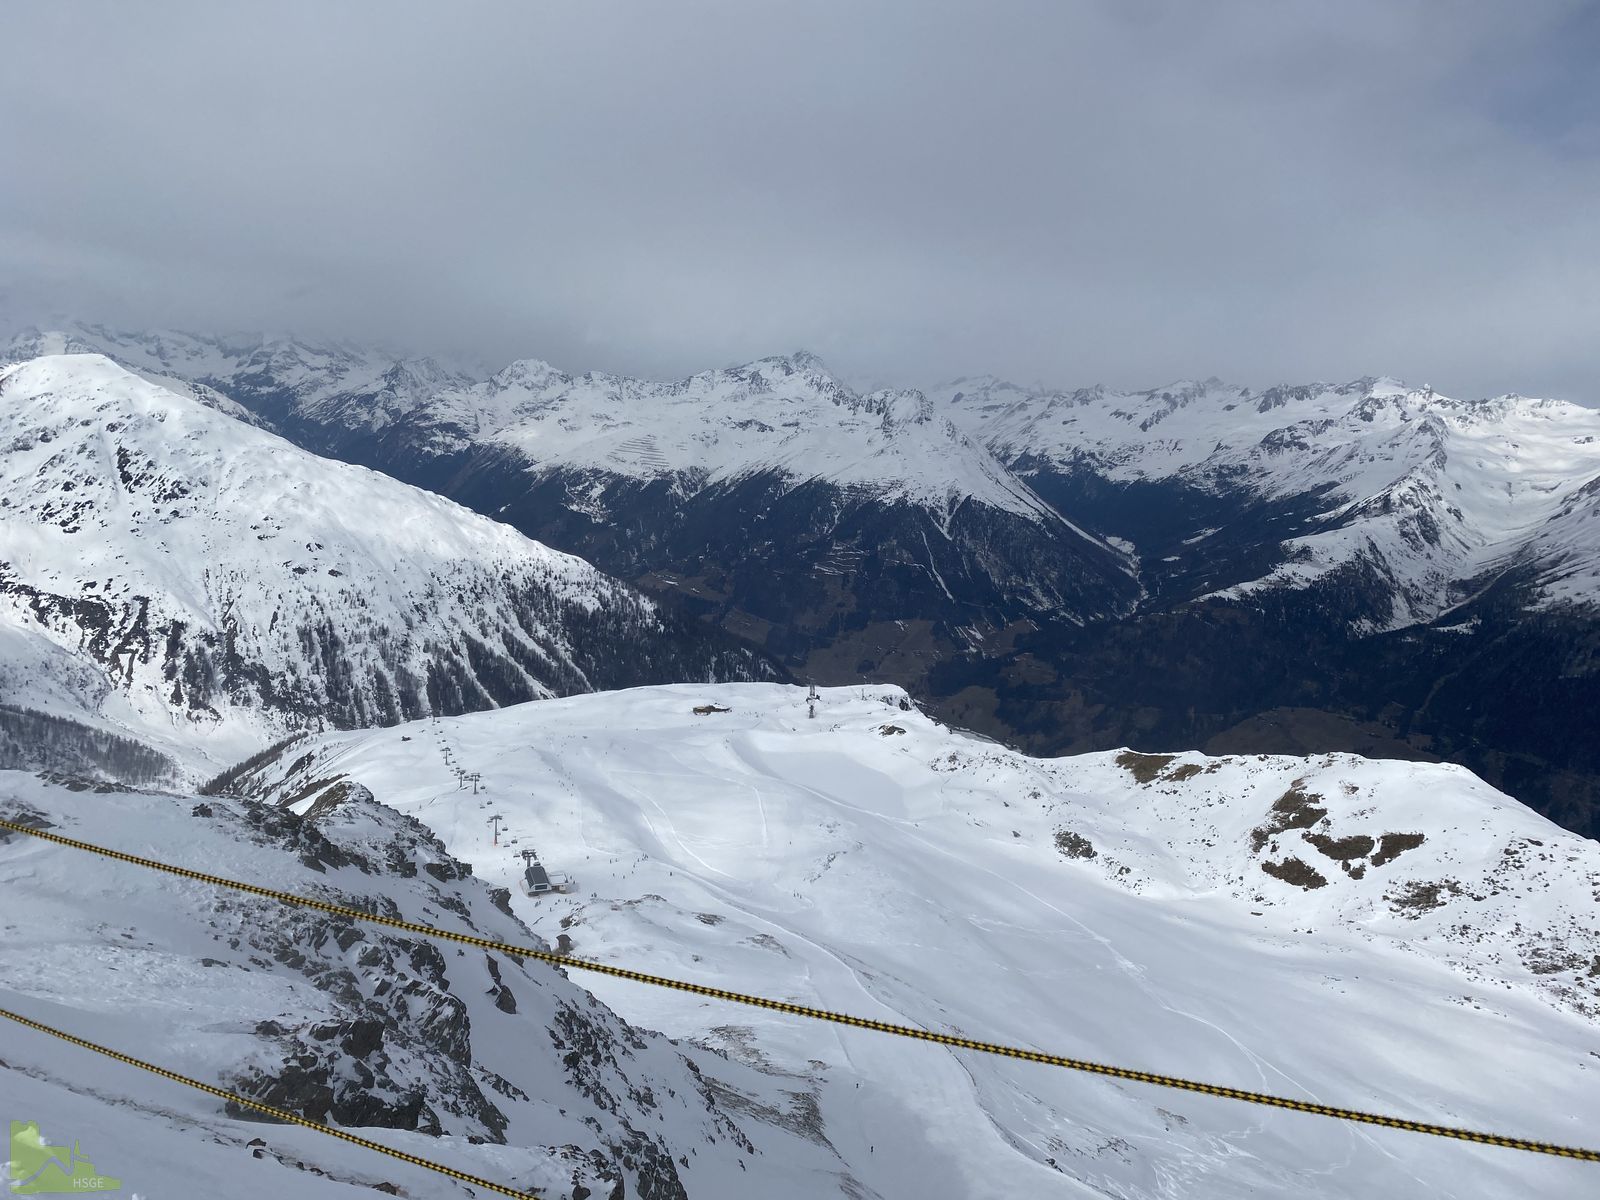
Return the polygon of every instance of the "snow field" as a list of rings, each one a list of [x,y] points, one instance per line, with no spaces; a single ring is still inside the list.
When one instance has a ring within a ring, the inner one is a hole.
[[[524,846],[578,879],[578,895],[537,901],[514,895],[518,913],[550,940],[567,932],[575,955],[825,1008],[1230,1085],[1567,1144],[1586,1144],[1600,1101],[1594,1020],[1548,989],[1510,948],[1511,925],[1558,928],[1592,911],[1588,879],[1600,879],[1596,852],[1456,768],[1357,759],[1177,759],[1146,785],[1111,754],[1041,762],[954,734],[901,707],[895,688],[827,689],[813,721],[798,688],[733,685],[645,689],[532,704],[440,722],[440,737],[489,787],[480,797],[458,791],[421,726],[324,738],[326,763],[428,824],[488,881],[513,885]],[[575,972],[573,977],[636,1022],[820,1080],[823,1123],[860,1180],[885,1196],[1166,1195],[1586,1195],[1593,1182],[1588,1167],[1150,1089],[798,1020]],[[1327,805],[1330,836],[1422,830],[1430,840],[1353,880],[1286,830],[1265,853],[1313,858],[1335,877],[1311,892],[1263,873],[1249,837],[1295,780]],[[1478,877],[1499,877],[1505,894],[1409,917],[1387,899],[1412,881]],[[1502,848],[1532,838],[1550,858],[1493,876]],[[1095,858],[1069,859],[1055,844],[1062,827],[1089,839]],[[490,846],[489,814],[507,818],[502,847]],[[710,700],[733,711],[696,717],[691,708]]]

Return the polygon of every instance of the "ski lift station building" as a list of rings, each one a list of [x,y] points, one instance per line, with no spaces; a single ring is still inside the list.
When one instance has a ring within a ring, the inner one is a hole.
[[[559,871],[553,878],[541,863],[533,861],[526,868],[523,881],[523,891],[530,896],[536,896],[554,893],[563,893],[573,891],[573,882],[569,877]]]

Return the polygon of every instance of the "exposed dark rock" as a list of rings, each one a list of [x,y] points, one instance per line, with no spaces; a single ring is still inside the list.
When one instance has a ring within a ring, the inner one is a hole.
[[[1399,915],[1414,919],[1429,911],[1442,907],[1451,897],[1463,895],[1464,891],[1458,881],[1446,879],[1436,882],[1410,881],[1385,897]]]
[[[12,798],[4,798],[0,803],[0,816],[12,823],[36,829],[45,830],[55,827],[41,811],[22,801]],[[20,836],[8,830],[0,830],[0,845],[8,843],[12,837]]]
[[[1093,859],[1097,853],[1088,838],[1065,828],[1055,831],[1054,840],[1059,851],[1069,858],[1084,859]]]
[[[514,1014],[517,1010],[515,995],[503,981],[499,965],[492,954],[486,954],[486,963],[492,982],[489,992],[494,998],[496,1006],[503,1012]]]

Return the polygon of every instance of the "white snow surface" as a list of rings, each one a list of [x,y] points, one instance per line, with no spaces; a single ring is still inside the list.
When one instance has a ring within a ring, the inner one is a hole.
[[[1569,520],[1575,497],[1600,479],[1600,411],[1567,402],[1511,396],[1465,402],[1388,378],[1273,388],[1257,393],[1213,380],[1177,383],[1137,394],[1094,388],[1067,393],[1027,389],[988,377],[948,384],[931,392],[959,423],[1009,464],[1086,465],[1114,481],[1177,480],[1208,490],[1245,485],[1267,500],[1322,492],[1325,528],[1289,543],[1301,555],[1271,574],[1239,589],[1303,584],[1360,557],[1393,579],[1400,601],[1393,626],[1434,619],[1461,597],[1451,591],[1531,557],[1552,565],[1540,578],[1543,603],[1600,603],[1600,520]]]
[[[0,942],[0,1006],[211,1085],[238,1091],[243,1070],[276,1074],[283,1050],[258,1027],[271,1021],[314,1052],[332,1044],[308,1029],[371,1019],[386,995],[401,1027],[385,1029],[374,1064],[401,1086],[420,1088],[441,1119],[442,1135],[365,1125],[354,1130],[391,1148],[548,1197],[570,1197],[575,1170],[598,1188],[584,1156],[635,1135],[662,1142],[692,1196],[734,1199],[760,1170],[763,1195],[799,1200],[850,1191],[848,1172],[826,1143],[751,1113],[783,1114],[810,1090],[806,1080],[775,1076],[630,1028],[559,971],[545,964],[467,950],[336,920],[12,834],[0,834],[0,893],[6,897]],[[300,1127],[229,1117],[219,1099],[0,1019],[0,1090],[10,1120],[39,1122],[46,1143],[80,1146],[99,1172],[122,1181],[117,1196],[354,1199],[387,1182],[409,1197],[482,1196],[481,1190]],[[484,882],[452,879],[442,856],[370,800],[348,802],[317,826],[358,864],[311,863],[281,836],[255,834],[241,800],[69,790],[17,772],[0,772],[0,811],[70,836],[257,884],[525,945],[529,931],[496,907]],[[503,1144],[483,1140],[478,1123],[451,1109],[436,1085],[469,1076],[507,1120]],[[461,1065],[428,1047],[430,1021],[460,1040]],[[499,986],[511,989],[515,1012],[495,1003]],[[410,877],[394,870],[396,845]],[[716,1082],[708,1105],[702,1079]]]
[[[285,777],[282,761],[256,778],[286,798],[311,775],[357,782],[428,824],[487,881],[513,885],[526,847],[579,882],[577,895],[534,900],[514,893],[515,911],[549,939],[568,931],[574,955],[848,1013],[1255,1090],[1565,1144],[1593,1145],[1600,1104],[1599,846],[1567,833],[1455,766],[1323,757],[1030,758],[938,726],[888,687],[824,689],[813,720],[803,690],[767,684],[653,688],[545,701],[426,724],[317,738],[314,763]],[[632,1021],[816,1079],[827,1134],[864,1186],[885,1197],[1557,1197],[1594,1195],[1593,1166],[1298,1115],[850,1030],[573,971],[573,976]],[[1268,873],[1298,859],[1324,882],[1311,890]],[[444,752],[483,776],[484,794],[458,788]],[[505,818],[496,846],[487,819]]]
[[[506,608],[513,593],[532,589],[591,609],[631,590],[586,564],[441,498],[375,472],[317,457],[91,354],[38,358],[0,372],[0,559],[5,579],[68,603],[98,606],[109,614],[113,643],[141,619],[149,629],[180,621],[189,634],[235,639],[248,655],[272,667],[278,686],[316,696],[327,686],[317,652],[303,638],[306,622],[320,623],[357,656],[363,689],[374,671],[408,670],[421,678],[430,645],[452,645],[465,630],[487,639],[527,636]],[[36,613],[23,595],[0,596],[0,637],[6,641],[3,699],[107,724],[190,761],[230,764],[284,730],[281,716],[230,706],[186,714],[162,668],[160,650],[119,653],[109,667],[90,658],[79,623]],[[544,630],[547,645],[564,646],[562,630]],[[550,692],[535,678],[535,694]]]

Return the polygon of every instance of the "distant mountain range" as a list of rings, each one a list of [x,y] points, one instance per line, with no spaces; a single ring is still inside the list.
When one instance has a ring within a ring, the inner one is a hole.
[[[702,616],[818,681],[881,680],[906,684],[949,719],[1046,753],[1120,746],[1299,752],[1342,749],[1461,762],[1575,830],[1600,831],[1600,748],[1589,731],[1600,706],[1600,413],[1571,404],[1514,397],[1462,402],[1383,378],[1252,391],[1208,379],[1139,392],[1029,390],[987,377],[927,391],[853,392],[808,354],[773,358],[664,383],[594,374],[574,377],[529,359],[489,376],[351,346],[77,328],[19,338],[6,357],[93,350],[320,453],[368,466],[449,497]]]

